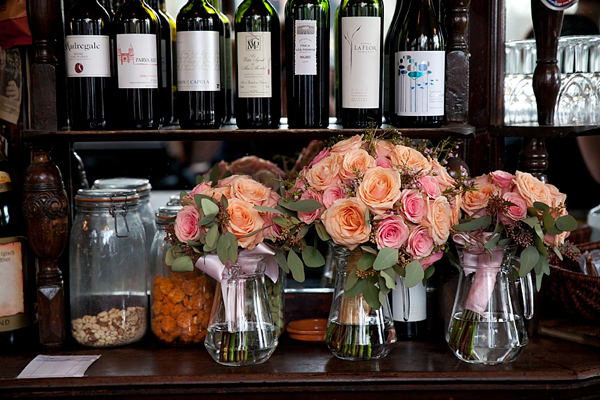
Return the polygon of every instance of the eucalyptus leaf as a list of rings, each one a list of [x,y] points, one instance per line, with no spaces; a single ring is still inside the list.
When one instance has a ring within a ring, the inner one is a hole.
[[[228,201],[226,196],[221,196],[220,203],[222,207],[223,210],[227,210],[228,206]]]
[[[538,261],[539,257],[539,253],[537,249],[533,246],[529,246],[522,251],[520,257],[521,269],[520,267],[519,273],[520,277],[525,277],[534,267]]]
[[[550,270],[549,263],[547,258],[544,258],[544,261],[542,265],[542,273],[549,276],[550,274]]]
[[[228,252],[231,244],[229,238],[225,235],[221,235],[218,240],[217,243],[217,253],[218,257],[222,264],[226,264],[228,257],[229,259],[229,254]]]
[[[378,309],[382,306],[379,301],[379,291],[375,284],[369,280],[367,280],[367,283],[364,289],[363,295],[367,303],[374,309]]]
[[[205,226],[214,221],[215,221],[216,217],[216,214],[210,214],[201,219],[200,221],[195,224],[198,226]]]
[[[370,224],[370,213],[368,208],[367,207],[365,214],[365,223],[368,227]]]
[[[380,293],[387,295],[391,290],[388,286],[387,288],[386,280],[384,277],[380,276],[379,279],[379,287]]]
[[[382,248],[379,252],[373,264],[373,268],[378,271],[386,269],[393,266],[393,265],[397,264],[398,260],[398,249],[386,248]]]
[[[380,304],[385,304],[386,298],[386,297],[389,292],[388,293],[384,293],[384,290],[380,288],[379,291],[379,300]]]
[[[562,261],[563,259],[562,253],[560,251],[557,247],[553,247],[553,250],[559,259],[560,260]]]
[[[316,230],[319,237],[322,241],[327,241],[331,240],[331,236],[327,233],[326,229],[322,223],[318,222],[314,224],[316,225],[315,226]]]
[[[367,280],[363,279],[361,279],[357,281],[348,289],[346,289],[344,295],[345,298],[350,298],[358,295],[362,293],[367,284]],[[348,284],[345,286],[348,288]]]
[[[237,261],[238,255],[238,245],[239,247],[238,241],[234,234],[230,232],[227,232],[224,236],[228,239],[229,243],[230,243],[228,251],[228,257],[231,263],[235,263]]]
[[[205,215],[208,216],[212,214],[216,215],[219,211],[219,207],[211,200],[204,198],[201,201],[202,209]]]
[[[539,224],[539,220],[537,216],[534,216],[526,218],[522,221],[532,228],[534,228],[535,224]]]
[[[488,227],[492,220],[491,216],[486,215],[479,218],[474,219],[454,226],[453,229],[460,231],[471,231],[479,229],[484,229]]]
[[[305,279],[304,266],[299,256],[291,249],[288,254],[287,261],[288,266],[292,273],[294,279],[298,282],[304,282]]]
[[[400,265],[395,265],[393,266],[392,267],[394,271],[395,271],[398,276],[404,277],[406,276],[406,272],[405,268],[398,266]]]
[[[182,200],[187,196],[187,192],[183,190],[182,190],[179,195],[180,199],[181,200]]]
[[[489,249],[493,249],[497,246],[500,239],[500,235],[498,234],[496,234],[492,237],[493,238],[486,243],[485,242],[484,248]]]
[[[302,238],[307,234],[310,229],[311,226],[309,225],[303,225],[298,234],[300,238]]]
[[[389,289],[395,290],[396,289],[395,280],[395,274],[393,268],[388,268],[388,269],[380,271],[380,276],[384,278],[385,280],[386,287]]]
[[[503,239],[502,239],[497,243],[501,246],[505,246],[509,245],[512,241],[512,239],[510,238],[505,238]]]
[[[556,224],[557,228],[563,231],[573,231],[577,229],[578,225],[576,220],[570,215],[566,215],[556,219]]]
[[[543,277],[543,273],[542,275],[537,275],[535,280],[536,282],[536,289],[538,293],[541,289]]]
[[[361,249],[365,252],[370,253],[376,255],[378,254],[377,250],[369,246],[360,246]]]
[[[533,204],[534,208],[540,211],[544,211],[546,212],[550,210],[550,207],[544,203],[542,202],[534,202]]]
[[[287,273],[289,273],[290,272],[285,255],[284,256],[283,252],[276,252],[274,256],[280,268]]]
[[[165,256],[165,263],[167,266],[171,266],[175,258],[173,252],[175,247],[172,247],[168,249]]]
[[[376,257],[374,254],[368,253],[364,253],[360,258],[357,264],[357,269],[360,270],[364,270],[368,269],[372,267]]]
[[[321,253],[315,247],[311,246],[306,246],[302,251],[302,259],[307,267],[313,267],[313,268],[322,266],[325,264],[325,260]]]
[[[210,176],[209,178],[213,185],[214,187],[217,183],[219,171],[219,167],[218,164],[215,164],[212,168],[210,172]]]
[[[427,269],[424,270],[424,276],[423,281],[425,286],[426,281],[435,273],[435,269],[434,265],[430,265]]]
[[[205,180],[203,175],[201,174],[197,174],[196,177],[196,185],[198,185],[204,182],[204,180]]]
[[[546,231],[555,225],[555,221],[554,219],[546,209],[542,214],[542,220],[544,227],[545,230],[546,228]]]
[[[547,233],[555,235],[558,235],[562,233],[562,231],[555,226],[557,225],[555,225],[547,229]]]
[[[203,247],[203,252],[206,253],[212,253],[216,248],[216,247],[205,244]]]
[[[210,248],[214,248],[216,244],[217,240],[219,236],[218,226],[217,225],[213,225],[207,232],[206,237],[206,243]]]
[[[278,204],[283,207],[290,210],[298,212],[312,212],[317,210],[323,207],[321,203],[315,200],[309,199],[304,200],[294,201],[289,201],[279,200]]]
[[[178,272],[186,272],[193,271],[194,269],[194,265],[190,257],[188,256],[184,256],[178,258],[174,260],[171,266],[172,270]]]
[[[293,223],[289,220],[283,217],[279,216],[274,216],[272,219],[274,223],[281,227],[290,229],[293,225]]]
[[[423,280],[424,276],[424,272],[422,266],[419,261],[415,260],[408,264],[405,268],[406,269],[405,286],[409,288],[416,286],[419,282]]]
[[[291,216],[290,219],[294,225],[296,225],[300,224],[300,220],[293,216]]]
[[[201,200],[203,199],[206,199],[212,202],[213,200],[213,198],[209,196],[202,194],[194,194],[194,201],[196,205],[197,205],[199,210],[202,210],[201,204]]]
[[[536,275],[538,275],[542,274],[544,261],[548,262],[547,261],[546,257],[541,256],[538,258],[538,262],[535,264],[534,269]]]
[[[534,229],[538,238],[543,239],[545,235],[540,224],[539,223],[534,225]]]
[[[345,288],[345,292],[348,292],[359,280],[359,278],[354,271],[350,271],[347,275],[346,279]]]
[[[541,254],[547,257],[548,255],[548,253],[545,246],[544,245],[543,239],[537,236],[534,236],[534,242],[536,247],[540,254]]]
[[[285,215],[286,214],[281,211],[271,207],[261,206],[254,206],[253,208],[259,211],[266,212],[268,212],[281,215]]]
[[[530,216],[536,216],[538,215],[538,211],[533,207],[529,207],[528,209],[527,207],[527,214]]]

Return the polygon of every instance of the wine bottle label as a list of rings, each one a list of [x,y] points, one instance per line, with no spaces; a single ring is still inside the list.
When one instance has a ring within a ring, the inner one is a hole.
[[[445,64],[445,51],[401,51],[395,53],[395,61],[396,115],[403,116],[444,116],[444,86]]]
[[[413,322],[422,321],[427,318],[426,299],[426,287],[420,282],[415,286],[408,289],[408,294],[410,306],[405,305],[403,289],[403,284],[399,281],[405,278],[397,277],[396,282],[396,289],[392,295],[392,306],[393,320],[401,322]]]
[[[219,32],[215,31],[182,31],[177,33],[177,69],[178,91],[219,91],[221,87],[220,64]]]
[[[68,35],[66,38],[66,59],[67,77],[111,77],[110,66],[110,45],[109,36],[91,35]]]
[[[167,86],[167,63],[168,55],[166,54],[167,50],[166,40],[165,39],[161,39],[161,73],[162,71],[161,78],[161,88],[166,88]]]
[[[304,20],[300,20],[298,21],[294,21],[294,33],[295,37],[294,44],[294,75],[317,75],[317,28],[316,21]]]
[[[18,329],[28,325],[28,319],[25,312],[24,293],[24,287],[22,243],[18,237],[0,239],[0,272],[0,332]]]
[[[158,88],[158,70],[157,43],[155,34],[117,34],[117,57],[118,87],[121,89],[141,89],[145,88],[150,89],[154,89]]]
[[[231,38],[225,38],[225,47],[226,65],[227,69],[225,72],[225,85],[226,89],[232,89],[232,45]]]
[[[241,98],[268,98],[272,97],[272,88],[271,41],[271,32],[238,32],[236,37],[237,43],[237,56],[238,96]]]
[[[381,78],[380,74],[381,40],[381,17],[343,17],[341,22],[342,38],[342,108],[380,108],[380,92]]]

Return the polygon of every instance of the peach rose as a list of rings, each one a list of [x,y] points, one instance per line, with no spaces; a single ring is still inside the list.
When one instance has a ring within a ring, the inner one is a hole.
[[[400,175],[397,171],[380,167],[374,167],[367,170],[357,191],[357,197],[361,199],[375,215],[380,215],[386,211],[392,209],[396,201],[400,200],[401,192],[401,182]]]
[[[393,151],[388,154],[391,164],[403,168],[409,168],[413,170],[418,170],[424,172],[428,172],[431,170],[432,166],[429,160],[418,151],[412,148],[400,145],[396,145]]]
[[[533,207],[533,202],[541,202],[549,206],[552,206],[552,197],[549,190],[544,183],[530,174],[517,171],[515,181],[515,187],[514,191],[518,192],[524,199],[528,207]]]
[[[263,232],[261,231],[248,237],[244,237],[245,235],[261,229],[264,225],[264,221],[259,212],[253,208],[253,205],[245,201],[233,197],[229,202],[227,210],[230,218],[228,223],[227,230],[235,235],[238,240],[239,245],[243,248],[252,249],[263,240]]]
[[[490,183],[486,183],[480,182],[475,184],[475,190],[464,193],[462,198],[461,207],[469,216],[471,216],[479,212],[487,206],[490,198],[494,195],[499,195],[500,190],[501,189]]]
[[[232,198],[232,196],[231,187],[216,187],[218,188],[214,188],[210,189],[210,193],[209,195],[219,201],[220,201],[221,197],[225,196],[228,200]]]
[[[444,190],[455,185],[456,185],[456,181],[450,176],[446,168],[439,163],[437,159],[432,159],[431,162],[432,167],[432,171],[440,186],[442,190]]]
[[[265,206],[269,201],[271,193],[271,189],[260,183],[250,178],[241,178],[233,181],[231,185],[231,195],[235,198],[243,200],[255,206]]]
[[[506,214],[507,217],[514,221],[517,221],[525,219],[527,215],[527,206],[524,199],[516,192],[507,192],[502,196],[504,200],[514,204],[514,205],[507,207]]]
[[[368,240],[371,230],[371,225],[366,223],[365,217],[368,207],[357,198],[350,198],[348,199],[340,199],[334,202],[332,206],[323,213],[322,218],[326,230],[336,244],[344,246],[351,250],[355,249],[358,245]]]
[[[460,222],[461,212],[462,196],[458,195],[452,199],[450,206],[451,206],[451,226],[455,226],[456,225]]]
[[[378,158],[382,157],[383,158],[387,157],[390,152],[394,151],[394,145],[388,141],[384,140],[376,140],[375,147],[375,151],[377,159]]]
[[[426,175],[419,178],[417,182],[421,190],[423,190],[428,197],[432,199],[438,198],[441,194],[440,187],[437,180],[434,176]]]
[[[355,171],[359,171],[363,173],[369,169],[375,166],[375,159],[367,153],[367,151],[360,149],[355,149],[357,150],[352,150],[345,154],[342,163],[340,172],[340,176],[342,180],[351,180],[357,178]]]
[[[476,185],[479,184],[493,184],[491,177],[490,178],[489,174],[485,174],[478,177],[474,178],[473,182],[474,181]]]
[[[446,197],[441,196],[433,200],[428,200],[428,208],[426,220],[426,224],[428,228],[428,232],[436,245],[441,245],[445,243],[449,236],[451,225],[451,207]]]
[[[319,191],[323,191],[328,187],[340,181],[339,173],[341,168],[342,158],[339,154],[331,153],[330,155],[324,158],[307,170],[306,175],[306,179],[311,187]]]
[[[552,202],[551,206],[549,203],[549,206],[554,207],[558,207],[565,204],[567,195],[563,193],[562,193],[553,185],[549,184],[545,184],[545,185],[548,189],[552,198]]]
[[[514,183],[515,175],[509,173],[501,170],[497,170],[489,174],[492,183],[504,189],[512,189]]]
[[[400,199],[402,206],[402,210],[407,220],[414,223],[419,223],[426,216],[427,212],[427,204],[425,199],[422,193],[415,189],[410,189],[402,192]]]
[[[409,230],[402,217],[398,215],[393,215],[388,217],[387,217],[378,224],[375,237],[378,249],[387,248],[391,248],[400,249],[405,243],[409,234]]]
[[[186,243],[190,240],[193,241],[197,241],[202,231],[202,227],[196,225],[200,220],[200,214],[196,206],[189,205],[183,207],[177,214],[174,227],[175,233],[179,241]]]
[[[298,219],[303,222],[307,224],[311,224],[320,217],[322,212],[322,207],[316,210],[311,212],[298,212]],[[315,200],[322,204],[323,202],[323,195],[313,189],[309,189],[303,193],[300,200],[304,200],[308,199]]]
[[[217,187],[220,187],[231,186],[236,180],[241,179],[252,179],[251,176],[247,175],[232,175],[228,177],[220,180],[219,179]]]
[[[336,200],[341,199],[346,197],[346,193],[344,193],[343,188],[338,184],[334,184],[326,189],[323,193],[323,198],[322,196],[323,201],[322,203],[326,208],[330,208],[331,206]]]
[[[332,146],[331,151],[333,153],[337,153],[343,155],[353,150],[360,149],[363,143],[362,140],[364,135],[356,135],[351,138],[337,142],[336,144]]]
[[[434,248],[434,244],[433,240],[429,235],[426,227],[422,226],[417,226],[409,235],[407,248],[406,246],[407,253],[413,256],[418,259],[428,257],[432,252]]]

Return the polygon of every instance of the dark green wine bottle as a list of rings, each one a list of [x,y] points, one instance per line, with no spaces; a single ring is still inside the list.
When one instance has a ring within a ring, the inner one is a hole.
[[[383,72],[384,76],[383,113],[386,123],[391,123],[390,102],[390,87],[393,91],[393,82],[394,74],[390,72],[390,58],[392,38],[395,36],[398,29],[402,29],[406,16],[407,9],[410,4],[410,0],[397,0],[395,9],[392,20],[385,38],[384,45],[384,65]]]
[[[379,0],[343,0],[340,6],[338,43],[341,50],[339,56],[341,84],[341,121],[344,128],[361,128],[380,126],[382,122],[382,61],[383,51],[383,2]]]
[[[235,108],[237,126],[241,128],[278,128],[281,116],[280,45],[280,23],[278,15],[273,5],[267,0],[244,0],[238,7],[235,17],[237,76],[237,86]]]
[[[117,115],[116,128],[123,129],[156,129],[162,126],[162,116],[160,109],[159,83],[161,79],[160,56],[160,27],[158,17],[154,11],[142,0],[128,0],[115,12],[114,27],[116,38],[117,89]]]
[[[221,72],[224,82],[222,82],[222,91],[224,91],[224,104],[223,123],[231,120],[233,113],[233,99],[232,76],[232,54],[231,29],[231,25],[228,17],[224,13],[221,8],[221,0],[211,0],[211,3],[219,14],[224,26],[224,33],[220,38],[220,50],[222,55]]]
[[[185,129],[208,128],[218,128],[223,121],[224,103],[222,85],[221,66],[223,57],[220,48],[220,39],[224,33],[224,26],[218,11],[206,0],[190,0],[180,11],[177,17],[177,48],[178,106],[180,126]]]
[[[329,0],[289,0],[285,7],[286,74],[287,106],[288,124],[290,128],[327,128],[329,121],[329,82],[330,78],[329,65],[330,34],[329,13]]]
[[[443,36],[430,0],[411,0],[403,27],[392,39],[390,57],[390,71],[394,84],[394,91],[390,90],[390,105],[392,114],[391,123],[397,127],[424,127],[438,126],[442,124],[444,119],[445,46]]]

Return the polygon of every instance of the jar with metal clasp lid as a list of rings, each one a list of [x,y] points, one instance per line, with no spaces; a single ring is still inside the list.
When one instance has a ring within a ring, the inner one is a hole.
[[[76,212],[70,237],[70,299],[72,335],[78,343],[89,346],[106,347],[123,345],[140,340],[147,330],[148,298],[147,294],[145,232],[138,213],[139,197],[136,192],[112,189],[80,189],[75,198],[75,208]]]

